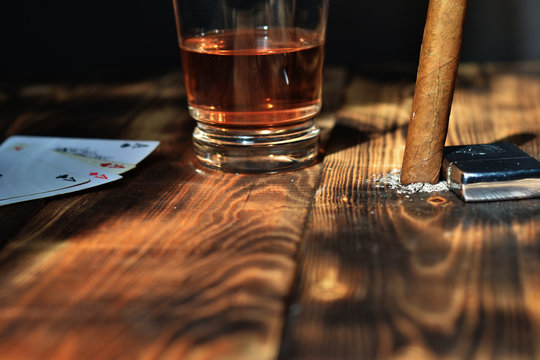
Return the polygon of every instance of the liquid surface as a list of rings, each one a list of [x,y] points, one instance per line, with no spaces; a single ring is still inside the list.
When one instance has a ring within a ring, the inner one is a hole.
[[[292,28],[269,30],[250,30],[217,32],[184,40],[181,49],[181,54],[189,106],[192,114],[197,120],[213,124],[217,123],[233,125],[276,125],[300,121],[314,116],[320,109],[323,57],[323,44],[318,35],[304,30]]]

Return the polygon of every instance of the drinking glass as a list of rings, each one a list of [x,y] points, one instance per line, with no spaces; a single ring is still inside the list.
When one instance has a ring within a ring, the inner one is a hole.
[[[182,65],[190,115],[196,120],[193,141],[196,155],[203,165],[216,169],[235,172],[275,172],[303,167],[317,160],[320,129],[314,123],[313,118],[321,109],[322,76],[328,0],[173,0]]]

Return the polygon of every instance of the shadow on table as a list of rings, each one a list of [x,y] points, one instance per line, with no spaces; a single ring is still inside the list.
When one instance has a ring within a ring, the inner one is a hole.
[[[331,354],[355,358],[374,358],[407,353],[415,358],[434,358],[438,356],[476,354],[482,348],[493,354],[505,354],[509,357],[534,353],[533,321],[530,316],[536,304],[529,294],[537,288],[536,273],[540,264],[537,256],[540,250],[537,231],[540,209],[540,199],[485,203],[463,203],[451,193],[437,194],[401,194],[390,190],[364,191],[345,203],[334,198],[331,206],[316,205],[301,262],[300,278],[287,323],[281,358],[311,355],[321,358]],[[509,340],[507,332],[520,335]]]

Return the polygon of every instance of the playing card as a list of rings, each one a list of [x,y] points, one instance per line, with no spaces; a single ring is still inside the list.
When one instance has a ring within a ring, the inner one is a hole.
[[[59,151],[75,155],[102,160],[106,162],[117,162],[129,164],[137,164],[146,157],[159,145],[159,141],[120,140],[96,139],[70,138],[33,136],[23,136],[18,135],[12,136],[5,140],[0,149],[20,143],[31,145],[38,145],[51,150]]]
[[[84,163],[99,169],[103,169],[109,172],[114,172],[112,173],[120,174],[124,173],[135,168],[136,166],[132,164],[123,163],[119,162],[103,160],[92,158],[88,158],[83,156],[71,154],[63,152],[58,152],[64,156],[67,156],[76,160]]]
[[[78,191],[90,188],[111,182],[123,178],[119,175],[111,172],[96,168],[63,155],[36,145],[17,144],[8,147],[2,146],[4,152],[18,153],[22,155],[44,163],[50,166],[61,170],[62,174],[66,174],[86,178],[90,181],[73,186],[50,191],[3,200],[0,201],[0,205],[4,205],[16,202],[30,200]]]
[[[73,187],[90,182],[89,179],[69,171],[55,167],[43,162],[27,156],[18,152],[2,150],[0,153],[0,200],[16,199],[20,197],[41,194],[51,191],[66,188]]]

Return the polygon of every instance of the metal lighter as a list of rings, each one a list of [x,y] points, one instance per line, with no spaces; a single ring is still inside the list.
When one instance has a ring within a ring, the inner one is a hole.
[[[451,190],[464,200],[468,202],[477,201],[492,201],[540,197],[540,162],[527,154],[511,143],[493,143],[491,144],[483,144],[445,147],[442,172]]]

